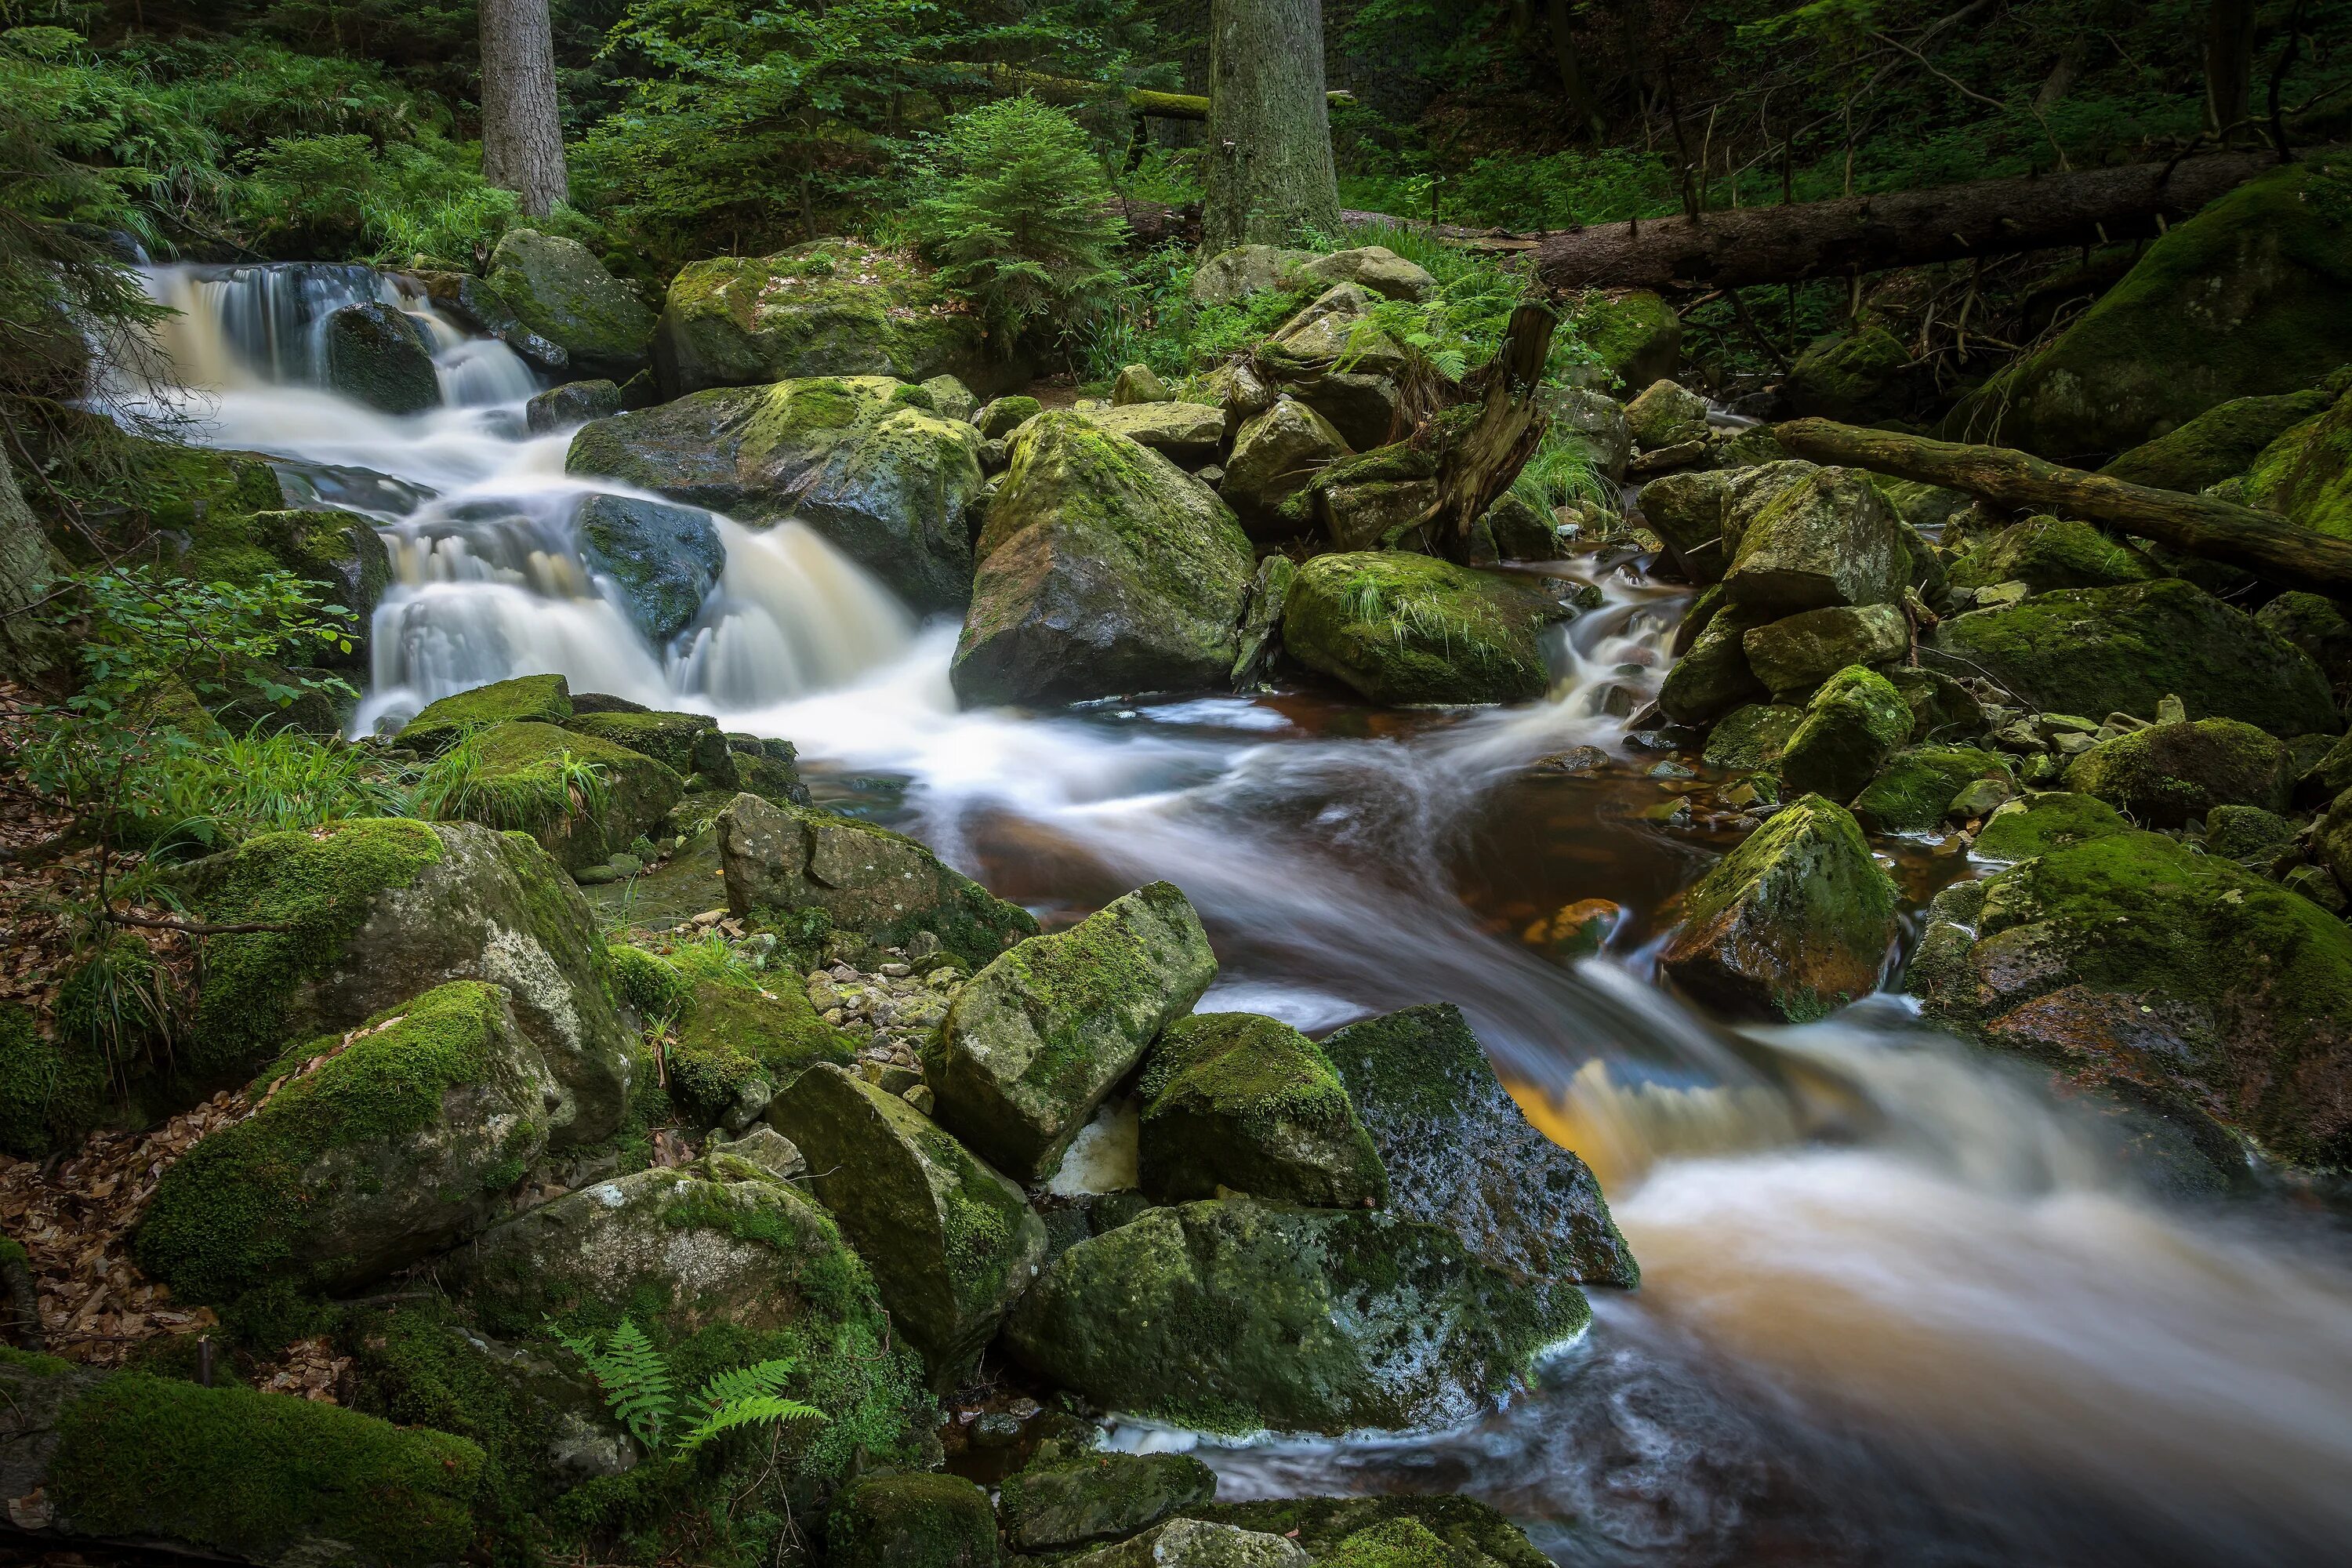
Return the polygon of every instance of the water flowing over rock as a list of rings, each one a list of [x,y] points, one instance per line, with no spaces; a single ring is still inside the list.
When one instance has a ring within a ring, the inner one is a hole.
[[[585,498],[575,515],[583,562],[591,572],[612,578],[620,587],[631,617],[645,638],[658,647],[675,637],[692,621],[726,566],[726,552],[709,512],[629,498],[600,495]]]
[[[1630,1287],[1639,1283],[1639,1269],[1590,1169],[1576,1153],[1554,1142],[1532,1125],[1495,1074],[1486,1053],[1458,1008],[1449,1004],[1412,1007],[1349,1026],[1323,1041],[1388,1172],[1389,1208],[1403,1217],[1436,1224],[1454,1233],[1481,1260],[1515,1277]]]
[[[990,506],[979,543],[980,569],[951,674],[959,697],[969,705],[1065,702],[1125,692],[1224,687],[1239,650],[1239,630],[1255,562],[1246,538],[1217,495],[1160,455],[1072,414],[1039,416],[1014,443],[1010,468]]]
[[[989,963],[958,995],[926,1052],[926,1070],[938,1097],[940,1121],[992,1163],[1024,1182],[1043,1179],[1102,1100],[1129,1074],[1164,1027],[1189,1013],[1215,974],[1215,961],[1197,916],[1179,889],[1161,881],[1125,895],[1066,931],[1031,938]]]
[[[1580,1292],[1568,1284],[1518,1284],[1469,1255],[1451,1232],[1386,1214],[1277,1206],[1236,1198],[1158,1209],[1064,1252],[1008,1319],[1005,1342],[1025,1365],[1113,1409],[1218,1432],[1399,1430],[1453,1425],[1470,1418],[1526,1377],[1540,1350],[1580,1331],[1591,1316]]]

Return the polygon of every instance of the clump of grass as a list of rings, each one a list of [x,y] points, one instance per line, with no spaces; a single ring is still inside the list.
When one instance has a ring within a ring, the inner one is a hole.
[[[443,820],[469,820],[504,830],[527,830],[557,816],[603,815],[609,803],[609,784],[604,765],[576,757],[569,750],[522,769],[495,773],[479,732],[465,736],[423,771],[409,795],[405,814]]]

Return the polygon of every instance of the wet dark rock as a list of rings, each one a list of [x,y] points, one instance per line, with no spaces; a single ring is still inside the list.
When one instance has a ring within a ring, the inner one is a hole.
[[[726,566],[726,552],[710,514],[700,510],[614,495],[591,495],[582,501],[574,517],[583,559],[589,572],[610,578],[618,585],[630,618],[643,635],[658,648],[690,625]]]
[[[621,388],[610,380],[595,379],[566,383],[533,395],[525,405],[526,425],[531,435],[546,434],[621,413],[625,405]]]
[[[371,301],[342,307],[329,316],[321,328],[327,383],[331,389],[388,414],[412,414],[440,405],[441,395],[429,340],[417,323],[393,305]]]

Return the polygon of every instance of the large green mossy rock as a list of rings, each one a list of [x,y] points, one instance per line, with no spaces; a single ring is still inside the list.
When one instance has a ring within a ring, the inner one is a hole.
[[[1875,834],[1909,834],[1935,832],[1944,824],[1957,795],[1978,780],[1997,781],[2005,786],[2014,786],[2010,763],[2002,754],[1971,747],[1912,747],[1895,752],[1865,788],[1851,801],[1853,813],[1864,831]]]
[[[1833,606],[1801,613],[1747,631],[1741,644],[1751,671],[1776,695],[1791,700],[1809,693],[1834,673],[1851,665],[1881,666],[1906,657],[1911,647],[1912,626],[1902,606],[1886,603],[1862,606]]]
[[[777,1093],[818,1062],[845,1063],[853,1059],[853,1042],[819,1017],[802,987],[787,973],[778,975],[773,990],[745,977],[691,979],[673,959],[618,943],[608,951],[616,989],[648,1023],[667,1019],[671,1034],[663,1052],[670,1099],[692,1125],[740,1134],[762,1114]]]
[[[1158,881],[1123,896],[1068,931],[1030,938],[988,963],[959,994],[923,1053],[940,1121],[992,1164],[1026,1183],[1050,1175],[1071,1140],[1111,1089],[1129,1075],[1160,1031],[1190,1012],[1214,976],[1217,963],[1197,915],[1178,888]]]
[[[2331,400],[2324,391],[2306,390],[2273,395],[2236,398],[2210,408],[2164,435],[2125,452],[2099,470],[2104,475],[2130,483],[2189,494],[2247,472],[2268,446],[2294,426],[2326,411]]]
[[[510,721],[562,725],[572,718],[573,710],[567,680],[563,676],[549,674],[518,677],[460,692],[428,704],[399,731],[398,744],[436,756],[468,735]]]
[[[585,247],[575,241],[527,229],[513,229],[502,237],[492,255],[488,284],[531,331],[563,350],[575,374],[623,382],[646,366],[656,319],[626,284],[613,277]]]
[[[631,1045],[610,1000],[594,920],[576,887],[530,838],[468,824],[359,818],[308,830],[263,835],[181,870],[177,886],[191,915],[212,924],[261,923],[281,928],[210,937],[194,1015],[174,1061],[195,1089],[238,1086],[295,1043],[352,1029],[451,979],[484,980],[509,992],[519,1025],[541,1052],[562,1093],[546,1113],[551,1142],[562,1146],[596,1142],[620,1126],[632,1077]]]
[[[787,380],[762,386],[714,388],[650,408],[593,421],[575,434],[565,461],[568,473],[613,478],[758,526],[793,521],[803,522],[887,584],[920,613],[962,609],[971,595],[973,561],[968,510],[981,492],[980,435],[969,423],[943,418],[924,389],[880,375]]]
[[[2105,801],[2147,826],[2176,827],[2220,805],[2256,806],[2276,814],[2287,810],[2294,779],[2290,748],[2265,731],[2231,719],[2153,725],[2103,742],[2078,756],[2065,772],[2067,789]]]
[[[483,1225],[545,1150],[548,1107],[562,1096],[538,1049],[519,1028],[503,989],[478,982],[455,982],[366,1023],[349,1044],[331,1036],[295,1049],[256,1083],[268,1098],[250,1117],[208,1136],[164,1173],[139,1221],[134,1251],[143,1270],[188,1302],[224,1302],[270,1278],[327,1291],[348,1292],[440,1249]]]
[[[0,1151],[25,1159],[42,1159],[57,1149],[75,1144],[103,1119],[113,1088],[104,1053],[89,1045],[67,1042],[43,1031],[32,1009],[15,1003],[0,1004]]]
[[[1760,625],[1757,614],[1727,605],[1714,612],[1684,655],[1669,668],[1659,688],[1658,701],[1662,712],[1677,723],[1700,725],[1711,723],[1742,708],[1767,701],[1770,692],[1748,662],[1745,643],[1747,634]]]
[[[1390,1191],[1381,1161],[1334,1066],[1313,1042],[1280,1020],[1247,1014],[1201,1014],[1177,1019],[1160,1033],[1140,1080],[1139,1167],[1142,1190],[1160,1203],[1216,1196],[1223,1188],[1275,1202],[1331,1207],[1385,1207]]]
[[[604,710],[578,713],[561,721],[564,729],[651,757],[684,778],[700,774],[707,784],[730,788],[737,782],[727,736],[719,730],[716,720],[704,714],[652,710]]]
[[[1955,411],[1949,423],[1958,437],[2014,446],[2064,462],[2103,457],[2143,444],[2231,399],[2300,391],[2352,357],[2352,222],[2347,219],[2342,174],[2307,164],[2280,169],[2225,195],[2149,246],[2132,270],[2051,346],[1995,380]]]
[[[1602,390],[1637,391],[1675,373],[1680,360],[1683,330],[1676,310],[1658,294],[1643,289],[1611,294],[1587,291],[1568,310],[1564,323],[1576,342],[1589,354],[1591,371]]]
[[[431,347],[422,329],[401,310],[378,300],[344,306],[330,314],[319,328],[327,386],[379,411],[405,416],[440,405],[441,394]]]
[[[1234,507],[1255,537],[1275,541],[1299,531],[1307,515],[1303,511],[1287,515],[1280,509],[1333,463],[1350,455],[1351,448],[1340,432],[1311,406],[1289,397],[1280,397],[1265,410],[1244,421],[1235,434],[1219,493]]]
[[[943,1474],[899,1474],[862,1479],[844,1487],[835,1497],[825,1527],[828,1568],[994,1568],[1000,1559],[997,1521],[986,1492],[967,1479]]]
[[[921,1352],[936,1381],[951,1382],[968,1368],[1046,1256],[1046,1231],[1018,1189],[903,1100],[835,1065],[819,1065],[803,1073],[768,1107],[768,1121],[809,1160],[814,1191],[873,1271],[882,1299],[901,1332]]]
[[[671,282],[653,342],[654,370],[665,395],[671,399],[710,387],[752,385],[796,378],[872,374],[916,384],[946,374],[983,388],[1003,379],[983,354],[983,324],[904,255],[843,239],[822,239],[763,258],[720,257],[688,264]]]
[[[1709,765],[1733,771],[1748,771],[1768,768],[1777,763],[1789,740],[1806,717],[1803,708],[1783,704],[1747,703],[1725,715],[1709,732],[1702,759]]]
[[[2162,835],[2110,826],[2065,844],[2044,833],[2034,855],[1986,881],[1972,938],[1915,959],[1909,984],[1926,999],[1932,1016],[2000,1047],[2030,1052],[2092,1082],[2133,1084],[2156,1099],[2183,1104],[2252,1139],[2271,1157],[2292,1165],[2341,1169],[2352,1156],[2352,1119],[2346,1118],[2341,1087],[2352,1074],[2352,928],[2316,904],[2218,856],[2201,855]],[[2018,814],[2031,823],[2043,802]]]
[[[2016,862],[2096,837],[2129,830],[2131,825],[2111,805],[2089,796],[2064,792],[2043,792],[2001,806],[1987,821],[1972,848],[1979,858],[1998,862]]]
[[[1544,1349],[1582,1331],[1591,1316],[1581,1292],[1563,1282],[1518,1283],[1478,1259],[1448,1230],[1384,1213],[1297,1208],[1234,1198],[1158,1209],[1065,1251],[1024,1298],[1006,1325],[1006,1344],[1025,1365],[1098,1404],[1133,1415],[1218,1432],[1397,1430],[1454,1425],[1472,1418],[1518,1384]]]
[[[1539,644],[1548,626],[1575,616],[1575,606],[1522,579],[1483,573],[1421,554],[1377,552],[1318,556],[1300,568],[1281,618],[1284,647],[1300,664],[1342,682],[1373,702],[1389,705],[1495,703],[1530,700],[1544,694],[1549,679]]]
[[[1134,1454],[1099,1452],[1034,1466],[1006,1479],[1000,1491],[1006,1543],[1022,1554],[1055,1551],[1130,1537],[1174,1512],[1209,1502],[1216,1491],[1216,1474],[1198,1459],[1183,1453]]]
[[[1036,933],[1035,919],[1019,907],[996,899],[911,838],[877,826],[743,793],[713,818],[727,902],[736,915],[771,921],[810,910],[821,911],[835,928],[855,931],[885,946],[902,946],[921,931],[934,933],[945,950],[975,967],[985,964],[1014,942]]]
[[[1543,1568],[1549,1562],[1511,1521],[1488,1504],[1461,1495],[1297,1497],[1200,1505],[1184,1510],[1186,1516],[1296,1541],[1318,1562],[1328,1561],[1345,1543],[1360,1537],[1380,1535],[1402,1522],[1410,1522],[1442,1544],[1443,1560],[1460,1568]],[[1411,1562],[1423,1563],[1438,1561],[1426,1552],[1410,1554]]]
[[[1214,1521],[1179,1517],[1128,1540],[1066,1560],[1075,1568],[1307,1568],[1311,1561],[1301,1548],[1283,1537]]]
[[[2003,608],[1977,611],[1945,620],[1921,650],[1921,660],[1958,674],[1989,676],[2042,710],[2097,716],[2117,711],[2153,721],[2162,697],[2179,695],[2191,718],[2220,716],[2246,721],[2281,737],[2343,731],[2326,678],[2305,652],[2260,626],[2253,618],[2186,582],[2168,579],[2143,584],[2048,593]]]
[[[1777,766],[1790,789],[1817,794],[1842,803],[1853,800],[1910,737],[1915,721],[1912,710],[1890,681],[1874,671],[1857,666],[1840,670],[1824,682],[1809,701],[1805,717],[1785,743]]]
[[[453,804],[455,815],[504,830],[526,833],[570,872],[603,863],[658,827],[684,794],[685,781],[663,763],[595,736],[536,721],[514,721],[496,725],[478,735],[479,771],[466,793]],[[572,777],[572,769],[593,769],[593,784],[584,784]]]
[[[0,1369],[0,1476],[14,1501],[12,1523],[42,1536],[142,1542],[197,1557],[359,1568],[423,1568],[461,1561],[477,1547],[486,1479],[485,1455],[475,1443],[439,1432],[403,1427],[330,1404],[227,1386],[209,1388],[125,1371],[100,1378],[55,1360],[10,1353]]]
[[[1132,691],[1222,689],[1229,683],[1255,561],[1247,538],[1219,496],[1160,454],[1075,415],[1053,412],[1031,421],[1012,445],[1011,465],[987,510],[971,605],[950,673],[959,698],[968,705],[1065,702]]]
[[[2278,512],[2296,523],[2337,539],[2352,539],[2352,393],[2346,394],[2324,414],[2289,430],[2259,456],[2244,481],[2242,499],[2251,505]]]
[[[635,498],[593,494],[583,500],[573,519],[583,563],[591,573],[608,579],[617,587],[629,617],[647,641],[659,647],[689,626],[726,567],[726,553],[715,523],[709,512]]]
[[[1725,482],[1720,530],[1727,562],[1723,577],[1728,604],[1767,620],[1829,606],[1899,603],[1911,574],[1911,552],[1905,530],[1862,471],[1792,461],[1733,470]]]
[[[1576,1153],[1553,1142],[1532,1125],[1496,1077],[1480,1043],[1457,1007],[1446,1003],[1409,1008],[1349,1026],[1322,1042],[1388,1171],[1391,1211],[1451,1230],[1481,1260],[1516,1277],[1627,1287],[1639,1284],[1639,1267],[1612,1218],[1593,1173]]]
[[[1832,801],[1810,795],[1780,810],[1683,894],[1684,918],[1661,957],[1662,967],[1676,984],[1702,1002],[1739,1016],[1808,1023],[1874,991],[1895,930],[1895,886],[1874,858],[1853,816]]]
[[[1824,338],[1811,344],[1797,359],[1783,384],[1783,396],[1791,414],[1863,424],[1885,416],[1899,381],[1914,362],[1906,344],[1882,327],[1870,327],[1853,333]]]
[[[2021,580],[2036,595],[2055,590],[2105,587],[2153,580],[2164,574],[2139,550],[2106,536],[2088,523],[2041,515],[2011,525],[1954,562],[1949,581],[1958,587],[1979,588]]]

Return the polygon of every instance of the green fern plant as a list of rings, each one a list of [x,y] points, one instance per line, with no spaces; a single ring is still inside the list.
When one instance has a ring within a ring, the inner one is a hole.
[[[596,1380],[613,1415],[649,1454],[662,1452],[675,1420],[691,1421],[671,1451],[682,1456],[727,1433],[751,1428],[826,1421],[824,1412],[782,1394],[794,1364],[789,1360],[772,1359],[714,1373],[681,1409],[667,1362],[632,1320],[625,1316],[600,1346],[593,1337],[574,1336],[550,1323],[554,1337],[584,1363]]]

